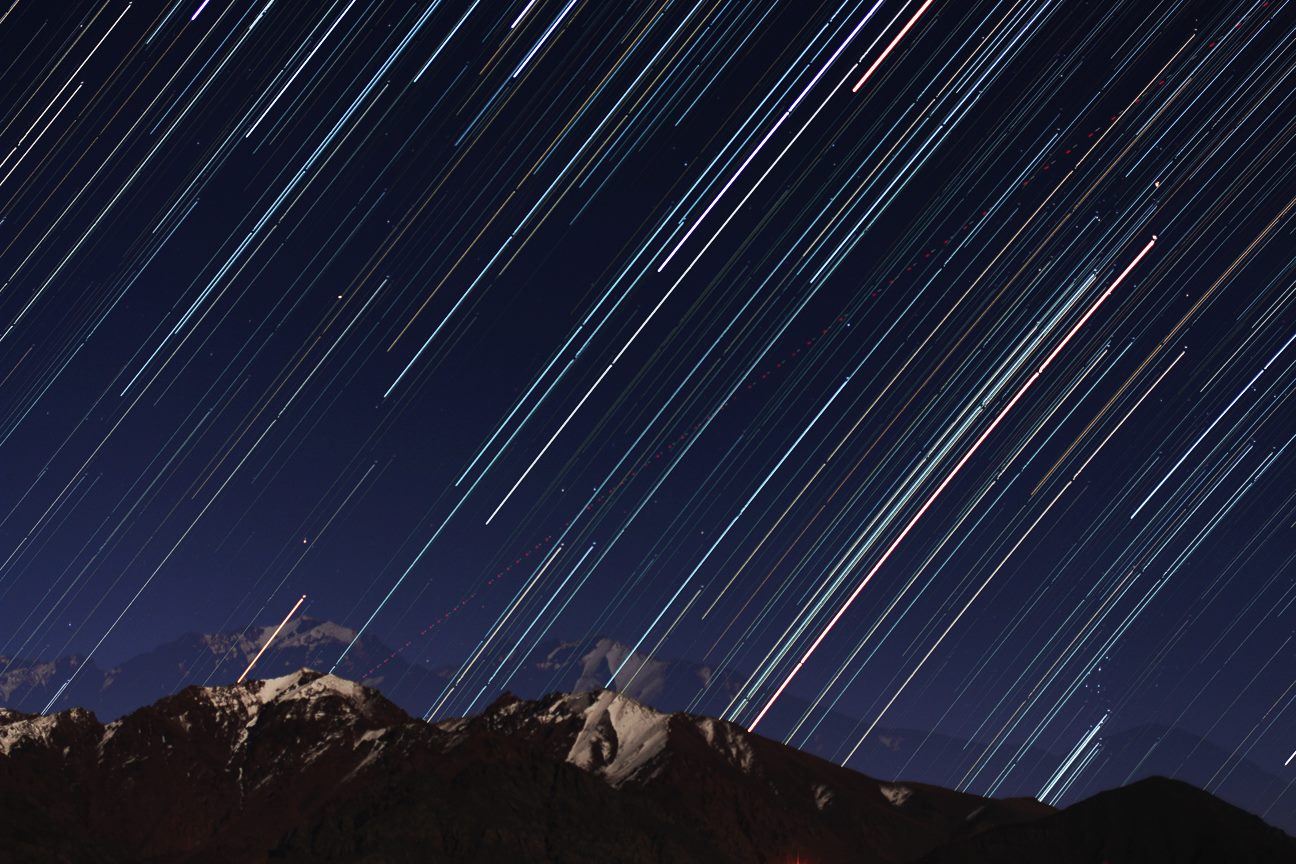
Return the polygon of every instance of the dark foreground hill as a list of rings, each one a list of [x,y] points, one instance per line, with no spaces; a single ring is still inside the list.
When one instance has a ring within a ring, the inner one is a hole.
[[[1296,840],[1252,815],[1181,781],[1153,777],[1093,796],[1059,812],[1025,824],[991,829],[977,836],[953,842],[923,858],[921,864],[1025,864],[1047,860],[1055,864],[1087,864],[1093,862],[1175,862],[1179,864],[1265,864],[1269,862],[1296,861]]]
[[[43,717],[0,711],[0,860],[28,862],[495,862],[830,862],[987,861],[981,839],[995,837],[995,849],[1024,850],[1018,860],[1086,861],[1092,838],[1116,837],[1105,849],[1172,850],[1184,824],[1210,825],[1227,848],[1250,856],[1222,860],[1296,861],[1296,842],[1254,818],[1219,818],[1223,804],[1203,793],[1168,785],[1164,797],[1142,783],[1057,813],[1031,800],[989,800],[922,784],[883,783],[708,717],[660,713],[611,690],[497,702],[479,716],[431,725],[412,718],[375,691],[333,676],[304,670],[280,678],[220,688],[190,688],[104,726],[83,709]],[[1130,807],[1150,815],[1143,821],[1123,818]],[[1151,817],[1165,808],[1181,823]]]

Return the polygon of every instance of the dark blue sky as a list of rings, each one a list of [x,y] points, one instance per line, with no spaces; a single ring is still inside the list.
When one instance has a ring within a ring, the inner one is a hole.
[[[968,786],[986,792],[1023,741],[1092,759],[1103,730],[1177,721],[1284,777],[1293,777],[1293,476],[1296,292],[1293,276],[1296,14],[1289,3],[884,2],[798,3],[386,2],[18,3],[0,19],[0,434],[0,655],[80,655],[104,666],[181,633],[275,623],[304,592],[309,614],[364,629],[413,661],[463,667],[453,692],[427,694],[439,713],[464,711],[508,674],[490,658],[549,639],[608,634],[656,654],[704,661],[747,681],[741,702],[700,693],[700,706],[750,726],[783,685],[814,708],[1001,743]]]

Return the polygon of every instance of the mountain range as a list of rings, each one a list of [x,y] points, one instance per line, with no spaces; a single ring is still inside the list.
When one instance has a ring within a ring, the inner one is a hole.
[[[1184,729],[1144,725],[1106,735],[1101,752],[1060,803],[1070,804],[1085,796],[1153,776],[1168,776],[1199,786],[1250,812],[1261,813],[1284,830],[1296,835],[1296,789],[1258,766]],[[583,692],[608,686],[662,712],[720,713],[744,680],[695,662],[634,656],[627,644],[604,636],[582,641],[561,640],[548,643],[526,658],[507,685],[511,692],[532,700],[550,692]],[[189,685],[234,681],[268,640],[274,627],[263,627],[241,633],[187,634],[106,670],[88,662],[54,703],[53,709],[81,707],[110,722]],[[354,642],[336,673],[368,685],[411,714],[419,717],[456,672],[453,668],[418,665],[369,636],[355,641],[355,631],[334,622],[300,616],[286,625],[255,667],[256,676],[279,677],[303,668],[330,668],[346,646]],[[946,785],[962,774],[966,759],[984,749],[980,744],[921,730],[880,727],[864,742],[851,764],[880,779],[908,778]],[[38,660],[0,657],[0,706],[28,712],[40,712],[81,664],[79,657]],[[840,761],[842,744],[858,741],[860,721],[839,711],[822,714],[814,731],[792,741],[799,749],[831,761]],[[1024,753],[1002,795],[1036,796],[1064,757],[1036,747]],[[789,693],[765,722],[769,729],[790,728],[806,705]],[[708,699],[696,699],[704,686]]]
[[[614,690],[556,693],[528,701],[506,694],[475,716],[426,723],[415,719],[374,690],[338,677],[302,669],[284,676],[221,687],[190,687],[105,725],[83,708],[43,716],[0,710],[0,856],[33,864],[52,862],[374,862],[823,862],[1180,861],[1278,862],[1296,860],[1296,840],[1260,820],[1184,783],[1153,779],[1099,795],[1058,812],[1031,799],[987,799],[926,784],[880,781],[707,716],[660,712]]]

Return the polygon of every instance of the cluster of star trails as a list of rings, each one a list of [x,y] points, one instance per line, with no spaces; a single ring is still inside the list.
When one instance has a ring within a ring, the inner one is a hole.
[[[1284,779],[1271,806],[1296,809],[1296,629],[1296,10],[1290,2],[829,0],[811,3],[390,0],[11,3],[0,14],[0,381],[0,669],[23,657],[76,655],[76,668],[40,710],[58,710],[82,667],[185,629],[252,629],[314,609],[356,630],[332,671],[361,677],[400,658],[446,669],[426,698],[429,720],[481,710],[551,641],[615,636],[632,648],[607,675],[609,686],[631,687],[646,658],[690,657],[710,670],[689,707],[804,747],[841,715],[858,721],[833,750],[849,766],[881,725],[935,729],[971,742],[942,782],[981,794],[1029,794],[1054,803],[1083,793],[1110,729],[1153,720],[1207,731],[1233,751],[1211,781],[1223,785],[1244,758]],[[1039,788],[1021,788],[1020,765],[1038,751],[1057,754]],[[374,638],[394,648],[387,659],[357,667],[353,647]],[[237,675],[220,667],[188,669],[172,686]]]

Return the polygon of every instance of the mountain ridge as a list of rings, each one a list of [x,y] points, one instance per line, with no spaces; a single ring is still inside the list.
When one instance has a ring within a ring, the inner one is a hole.
[[[1295,798],[1281,779],[1229,751],[1182,730],[1147,726],[1106,734],[1102,750],[1062,803],[1151,775],[1165,775],[1190,782],[1254,813],[1270,812],[1275,823],[1296,834],[1296,808],[1282,806]],[[613,690],[630,685],[629,696],[667,712],[690,709],[701,686],[709,685],[711,711],[719,711],[742,682],[735,676],[717,675],[711,667],[685,660],[633,657],[629,646],[604,635],[582,640],[553,640],[526,657],[508,686],[525,698],[537,698],[550,691],[574,692],[600,688],[612,678]],[[223,634],[187,634],[103,671],[89,664],[62,694],[58,707],[78,704],[94,710],[99,718],[110,721],[172,693],[178,683],[235,679],[275,629],[267,626]],[[983,746],[931,732],[879,727],[850,763],[881,779],[908,777],[939,784],[963,773],[962,761]],[[372,687],[416,717],[452,679],[454,669],[415,664],[368,635],[356,641],[337,673]],[[255,667],[254,675],[272,678],[304,667],[329,668],[357,631],[332,621],[302,616],[290,621]],[[74,656],[52,661],[0,661],[0,704],[40,711],[81,661]],[[859,720],[831,711],[796,746],[830,761],[840,761],[840,744],[858,739]],[[1036,794],[1063,757],[1036,748],[1018,761],[1011,785],[1003,787],[1001,795]],[[794,722],[803,709],[795,694],[786,694],[764,725],[776,730],[789,715]],[[482,697],[488,701],[498,695],[488,691]]]
[[[980,836],[1036,854],[1063,854],[1076,844],[1067,822],[1043,832],[1030,828],[1070,812],[1019,799],[988,799],[927,784],[879,781],[716,719],[682,712],[664,713],[611,690],[551,694],[532,700],[503,695],[479,714],[431,723],[416,720],[376,690],[334,675],[303,669],[288,675],[220,687],[190,687],[106,724],[82,708],[41,716],[0,709],[0,848],[21,849],[24,861],[156,862],[397,861],[790,861],[978,861]],[[1296,841],[1254,818],[1220,817],[1235,809],[1195,789],[1184,805],[1236,830],[1240,850],[1276,848],[1296,856]],[[1162,829],[1145,837],[1118,820],[1080,809],[1083,826],[1091,833],[1112,824],[1114,848],[1178,849]],[[971,851],[973,858],[930,857]]]

